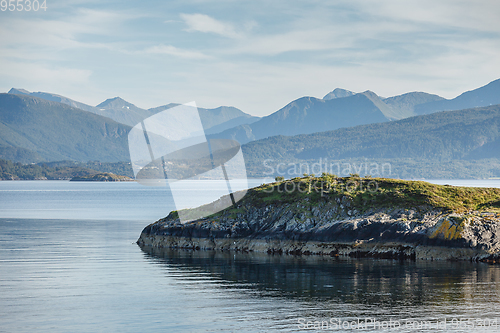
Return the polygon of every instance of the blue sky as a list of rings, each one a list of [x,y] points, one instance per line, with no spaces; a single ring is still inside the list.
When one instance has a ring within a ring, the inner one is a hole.
[[[119,96],[140,107],[149,108],[173,102],[184,103],[195,101],[200,107],[231,105],[258,116],[270,114],[295,99],[304,96],[322,97],[334,88],[339,87],[359,92],[369,90],[386,97],[412,91],[424,91],[451,98],[464,91],[474,89],[500,77],[500,1],[423,0],[417,1],[230,1],[109,1],[47,0],[47,10],[35,12],[0,12],[0,92],[6,92],[12,87],[56,93],[94,106],[108,98]]]

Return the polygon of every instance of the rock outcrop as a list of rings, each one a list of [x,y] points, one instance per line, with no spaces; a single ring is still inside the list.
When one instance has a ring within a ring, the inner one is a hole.
[[[126,176],[117,175],[112,173],[98,173],[96,174],[84,176],[77,176],[70,179],[70,181],[96,181],[107,182],[128,181],[134,181],[134,180]]]
[[[500,213],[499,207],[500,189],[480,189],[433,185],[429,183],[358,177],[338,178],[329,175],[317,178],[308,177],[264,185],[250,190],[244,198],[233,206],[214,215],[181,224],[176,211],[172,212],[166,217],[148,226],[142,232],[137,244],[144,246],[218,250],[223,251],[254,251],[285,254],[304,255],[312,254],[321,255],[402,259],[427,259],[466,260],[500,262]]]

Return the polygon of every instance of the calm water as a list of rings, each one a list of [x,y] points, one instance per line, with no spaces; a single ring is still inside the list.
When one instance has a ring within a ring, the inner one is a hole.
[[[401,262],[386,260],[335,260],[331,258],[282,256],[141,249],[134,243],[145,225],[167,214],[173,207],[171,198],[163,188],[147,188],[134,183],[81,183],[37,181],[31,182],[0,182],[0,332],[230,332],[303,331],[309,323],[311,328],[322,323],[326,331],[449,332],[500,332],[500,267],[483,264],[436,262]],[[366,328],[358,329],[351,323],[359,319],[362,325],[366,318],[371,318]],[[196,183],[186,194],[196,199]],[[479,327],[488,319],[492,327]],[[344,329],[336,329],[339,320]]]

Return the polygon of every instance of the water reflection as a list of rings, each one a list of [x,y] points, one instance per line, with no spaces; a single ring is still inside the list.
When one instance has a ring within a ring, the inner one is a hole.
[[[335,303],[366,305],[384,307],[456,306],[472,303],[476,308],[480,305],[491,308],[500,306],[500,267],[481,263],[424,261],[410,262],[403,262],[387,260],[357,259],[336,259],[329,257],[301,257],[246,253],[217,253],[209,251],[197,251],[162,249],[144,247],[143,250],[148,260],[178,270],[178,278],[209,276],[215,281],[223,281],[226,288],[253,288],[254,290],[272,292],[266,294],[318,304]]]

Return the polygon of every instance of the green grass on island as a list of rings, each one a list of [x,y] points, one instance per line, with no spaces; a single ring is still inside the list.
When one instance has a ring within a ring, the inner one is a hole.
[[[437,185],[422,181],[415,181],[384,178],[360,177],[356,174],[349,177],[337,177],[333,175],[324,173],[321,177],[316,177],[312,175],[285,180],[280,180],[251,189],[244,199],[251,200],[256,204],[267,204],[273,202],[296,202],[308,198],[312,204],[321,200],[330,200],[334,198],[349,197],[356,207],[363,211],[368,208],[385,207],[407,207],[426,206],[459,212],[475,210],[481,211],[486,210],[500,211],[500,189],[496,188],[461,187],[446,185]]]
[[[210,218],[221,216],[234,217],[250,209],[278,205],[300,204],[300,210],[310,210],[314,206],[333,201],[342,202],[349,201],[350,208],[362,213],[372,210],[389,208],[418,209],[438,209],[454,213],[483,212],[500,213],[500,188],[461,187],[446,185],[437,185],[422,181],[415,181],[384,178],[360,177],[356,174],[349,177],[340,177],[325,173],[320,176],[308,175],[287,180],[277,177],[275,182],[262,185],[248,190],[245,196],[235,205],[210,216]],[[217,202],[186,211],[187,216],[200,214],[204,211],[210,211],[210,207]],[[177,211],[172,211],[168,217],[173,218],[179,217]]]

